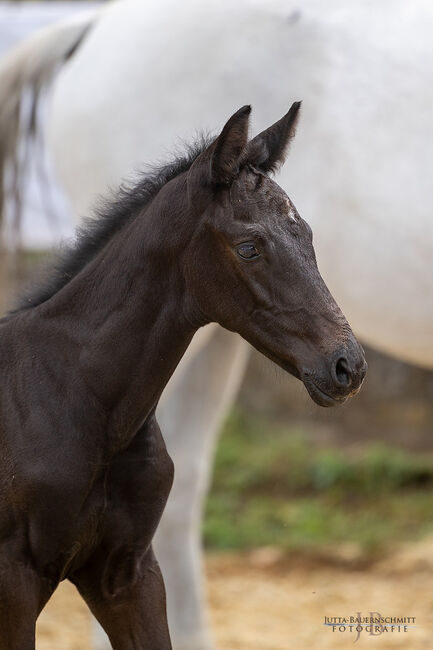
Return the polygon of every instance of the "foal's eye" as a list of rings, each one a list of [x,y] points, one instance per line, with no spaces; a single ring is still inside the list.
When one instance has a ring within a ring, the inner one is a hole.
[[[242,244],[237,247],[237,252],[240,257],[246,260],[251,260],[256,258],[260,255],[258,251],[254,244],[250,242],[247,242]]]

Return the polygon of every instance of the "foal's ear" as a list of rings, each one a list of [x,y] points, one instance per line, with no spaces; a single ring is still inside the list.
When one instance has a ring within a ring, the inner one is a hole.
[[[294,102],[287,114],[274,124],[259,134],[249,143],[244,155],[244,161],[249,163],[262,172],[267,173],[276,171],[280,165],[284,162],[290,141],[294,137],[298,119],[301,102]]]
[[[249,116],[251,112],[251,105],[246,105],[233,114],[231,118],[226,123],[221,133],[211,146],[210,151],[211,156],[210,161],[210,179],[212,184],[228,184],[232,182],[239,172],[239,166],[242,154],[247,144],[248,140]]]

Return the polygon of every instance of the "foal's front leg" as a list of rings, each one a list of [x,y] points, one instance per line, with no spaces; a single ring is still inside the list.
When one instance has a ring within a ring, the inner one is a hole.
[[[151,541],[165,505],[173,479],[173,465],[168,455],[156,420],[152,417],[140,430],[129,447],[118,455],[112,464],[107,481],[107,508],[104,518],[102,538],[88,562],[70,577],[73,581],[108,635],[114,650],[171,650],[166,615],[165,591],[161,574],[151,547]]]
[[[47,580],[39,576],[29,564],[28,557],[12,557],[5,552],[0,559],[0,650],[35,650],[35,626],[37,617],[54,590],[54,586]]]
[[[165,588],[158,564],[150,547],[146,555],[139,560],[132,551],[127,561],[139,564],[139,575],[118,592],[108,593],[104,587],[104,575],[107,569],[115,575],[118,569],[114,566],[83,571],[72,578],[93,613],[107,634],[114,650],[172,650],[166,616]],[[128,549],[119,549],[119,553],[128,553]],[[116,558],[115,563],[121,565],[121,558]],[[131,566],[131,575],[136,568]]]

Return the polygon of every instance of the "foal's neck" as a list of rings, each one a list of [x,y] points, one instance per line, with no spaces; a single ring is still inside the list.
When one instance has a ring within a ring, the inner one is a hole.
[[[188,242],[186,223],[190,217],[185,201],[180,201],[175,207],[163,197],[169,194],[164,187],[144,213],[139,215],[111,240],[97,257],[85,267],[83,271],[41,309],[41,314],[57,320],[61,327],[68,327],[77,350],[78,370],[88,388],[92,391],[109,414],[109,434],[119,439],[119,444],[127,444],[147,416],[154,408],[164,388],[189,344],[198,325],[194,325],[189,317],[188,302],[180,260]],[[170,183],[181,183],[180,179]]]

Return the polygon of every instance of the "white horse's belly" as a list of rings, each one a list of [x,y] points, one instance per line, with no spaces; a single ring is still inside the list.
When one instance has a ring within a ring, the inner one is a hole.
[[[315,244],[322,273],[357,333],[366,343],[408,361],[433,368],[433,303],[432,276],[433,239],[429,172],[432,168],[433,134],[433,104],[431,44],[432,10],[421,0],[408,4],[401,0],[358,3],[330,2],[325,13],[321,4],[311,0],[302,4],[300,16],[292,12],[301,5],[294,2],[270,3],[278,8],[272,12],[267,3],[250,0],[209,2],[162,0],[126,0],[111,7],[60,76],[55,88],[49,136],[58,171],[78,214],[86,214],[96,195],[145,162],[160,159],[164,151],[170,152],[180,137],[189,139],[198,128],[218,128],[233,110],[249,101],[254,105],[255,129],[271,122],[293,99],[304,99],[304,112],[298,136],[280,181],[314,229]]]

